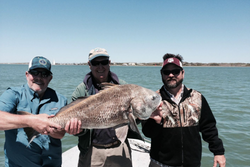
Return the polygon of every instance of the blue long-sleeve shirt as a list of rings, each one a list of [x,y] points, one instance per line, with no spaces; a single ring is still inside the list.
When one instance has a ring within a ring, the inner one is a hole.
[[[28,143],[27,135],[22,127],[18,129],[6,130],[5,133],[5,143],[4,147],[5,157],[5,167],[30,166],[34,167],[49,166],[57,167],[61,166],[62,159],[61,156],[62,152],[61,145],[61,140],[53,138],[47,135],[40,135],[34,139],[32,143],[27,147]],[[67,99],[63,96],[52,89],[48,87],[42,99],[39,98],[38,94],[28,87],[28,83],[20,87],[16,87],[8,88],[0,97],[0,110],[14,114],[17,114],[17,111],[25,111],[34,114],[40,114],[45,113],[49,115],[55,115],[61,108],[67,104]]]

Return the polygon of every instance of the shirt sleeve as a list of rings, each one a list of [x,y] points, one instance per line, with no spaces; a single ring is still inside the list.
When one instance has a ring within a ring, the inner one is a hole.
[[[1,111],[5,111],[11,113],[15,113],[17,104],[18,102],[18,94],[10,88],[8,88],[0,97],[0,109]]]
[[[209,150],[215,155],[224,155],[225,150],[224,149],[222,141],[219,137],[218,134],[218,130],[216,126],[216,121],[212,112],[204,96],[202,96],[202,106],[200,123],[200,131],[202,134],[202,136],[203,140],[209,143]]]
[[[74,101],[78,98],[80,97],[87,96],[88,96],[88,95],[85,84],[83,83],[82,83],[78,85],[75,90],[72,94],[71,100]]]
[[[75,90],[72,94],[71,100],[74,101],[78,98],[80,97],[87,96],[88,96],[88,95],[85,84],[83,83],[82,83],[78,85]],[[82,136],[86,134],[88,134],[86,133],[90,130],[88,129],[83,129],[83,131],[78,134],[74,135],[75,136]]]
[[[142,123],[142,131],[145,136],[151,138],[153,138],[159,135],[162,129],[162,125],[161,124],[157,124],[155,120],[151,118],[149,118],[149,119]]]

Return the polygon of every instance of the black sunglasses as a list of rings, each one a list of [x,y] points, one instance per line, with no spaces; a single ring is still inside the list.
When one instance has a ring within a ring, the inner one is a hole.
[[[182,70],[183,69],[175,69],[173,70],[161,70],[164,75],[169,75],[170,73],[174,75],[179,75]]]
[[[42,71],[34,70],[35,69],[27,71],[32,75],[34,76],[38,76],[40,73],[42,78],[46,78],[52,74],[48,71]]]
[[[99,61],[96,61],[92,60],[91,63],[92,66],[96,66],[100,64],[105,65],[109,64],[109,59],[105,60]]]

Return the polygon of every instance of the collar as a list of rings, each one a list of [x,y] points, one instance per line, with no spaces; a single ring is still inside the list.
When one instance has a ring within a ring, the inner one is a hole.
[[[47,87],[46,91],[45,91],[43,96],[41,100],[38,94],[38,93],[31,89],[28,85],[28,83],[26,83],[25,86],[25,88],[28,93],[30,97],[30,100],[33,101],[35,99],[39,99],[39,101],[41,101],[46,102],[50,100],[57,101],[58,101],[58,100],[57,96],[54,96],[55,92],[55,91],[48,87]]]
[[[94,85],[95,85],[96,91],[97,92],[98,92],[98,88],[96,84],[94,84],[93,77],[91,72],[87,73],[83,81],[86,86],[87,90],[88,90]],[[119,80],[116,74],[110,71],[108,75],[109,75],[109,82],[116,84],[119,84]]]
[[[36,98],[40,99],[39,98],[39,97],[38,93],[37,93],[28,86],[28,83],[26,83],[24,87],[25,87],[26,91],[29,95],[30,96],[30,100],[32,101]]]
[[[184,85],[182,84],[181,90],[182,88],[181,93],[179,96],[180,97],[175,98],[175,96],[168,91],[164,85],[164,89],[172,101],[176,103],[177,104],[179,104],[183,96],[184,90]]]

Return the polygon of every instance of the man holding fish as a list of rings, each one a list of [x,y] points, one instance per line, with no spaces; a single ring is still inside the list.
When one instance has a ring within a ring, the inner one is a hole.
[[[83,83],[78,86],[72,96],[73,102],[66,106],[67,99],[47,86],[52,79],[51,64],[45,57],[35,57],[30,62],[28,71],[26,72],[27,84],[19,88],[9,88],[4,92],[0,98],[0,130],[5,130],[6,141],[5,144],[5,167],[30,166],[38,167],[45,166],[50,166],[57,167],[61,166],[61,139],[64,135],[66,131],[71,134],[79,134],[79,147],[80,151],[79,166],[132,166],[131,155],[131,150],[128,142],[127,137],[142,139],[135,120],[137,118],[143,120],[148,119],[154,110],[160,105],[161,101],[160,95],[153,91],[140,86],[131,84],[119,85],[118,77],[110,71],[110,63],[109,56],[105,49],[98,48],[91,51],[89,57],[89,64],[91,72],[86,75]],[[84,98],[77,98],[84,96],[92,95]],[[103,87],[105,89],[100,91]],[[133,130],[132,132],[129,127]]]
[[[218,163],[220,167],[225,167],[226,163],[226,159],[224,155],[225,150],[222,141],[218,135],[218,130],[216,126],[216,121],[210,108],[204,96],[199,92],[195,90],[187,88],[186,86],[182,84],[184,77],[184,70],[182,64],[182,56],[171,54],[165,54],[163,58],[163,65],[161,71],[162,80],[164,84],[159,91],[162,97],[163,101],[162,107],[151,115],[151,118],[147,120],[142,129],[145,136],[151,138],[151,148],[150,153],[151,161],[149,167],[200,167],[201,165],[202,146],[200,134],[201,133],[204,140],[208,142],[210,151],[214,154],[214,160],[213,167],[216,167]]]
[[[37,56],[32,59],[29,64],[28,70],[26,73],[27,84],[20,87],[10,87],[0,96],[0,130],[5,130],[5,138],[6,138],[4,147],[5,159],[5,167],[9,167],[29,166],[36,167],[47,166],[60,167],[62,159],[61,156],[62,152],[60,139],[64,136],[65,132],[60,125],[49,120],[49,118],[56,114],[60,109],[67,104],[67,99],[63,96],[52,89],[48,87],[48,85],[52,79],[51,64],[49,60],[41,56]],[[24,129],[29,127],[34,129],[39,133],[45,135],[38,135],[30,145]],[[24,112],[18,112],[20,111],[26,111]]]
[[[85,129],[79,135],[79,141],[78,145],[80,152],[78,167],[102,167],[106,166],[125,167],[132,167],[131,150],[127,138],[128,126],[126,125],[119,128],[111,127],[112,123],[118,118],[116,124],[121,124],[121,120],[126,124],[130,123],[131,128],[139,133],[134,118],[139,117],[143,117],[142,111],[147,111],[145,119],[147,119],[151,114],[159,105],[161,101],[161,97],[151,90],[146,90],[145,92],[149,91],[149,94],[143,95],[144,100],[140,101],[140,97],[138,93],[133,96],[133,92],[141,92],[139,86],[133,85],[127,85],[113,86],[107,90],[103,90],[101,85],[105,82],[116,84],[119,84],[119,80],[116,74],[110,71],[110,64],[109,55],[105,49],[101,48],[96,48],[90,51],[88,59],[89,59],[88,63],[91,71],[85,77],[82,84],[78,85],[72,96],[73,101],[80,97],[92,95],[92,96],[88,97],[91,102],[86,101],[88,108],[94,107],[88,113],[92,113],[92,117],[100,117],[100,119],[91,121],[93,122],[103,121],[103,126],[105,126],[104,120],[109,120],[110,122],[109,128],[103,129]],[[68,122],[65,128],[68,133],[73,134],[78,131],[83,122],[76,119],[72,119],[71,122]],[[149,101],[148,105],[151,105],[151,100],[154,101],[153,108],[141,102]],[[103,112],[103,116],[100,116],[100,112]],[[137,138],[141,138],[139,134],[137,134]],[[79,103],[82,101],[78,99]],[[140,113],[137,116],[136,113]]]

